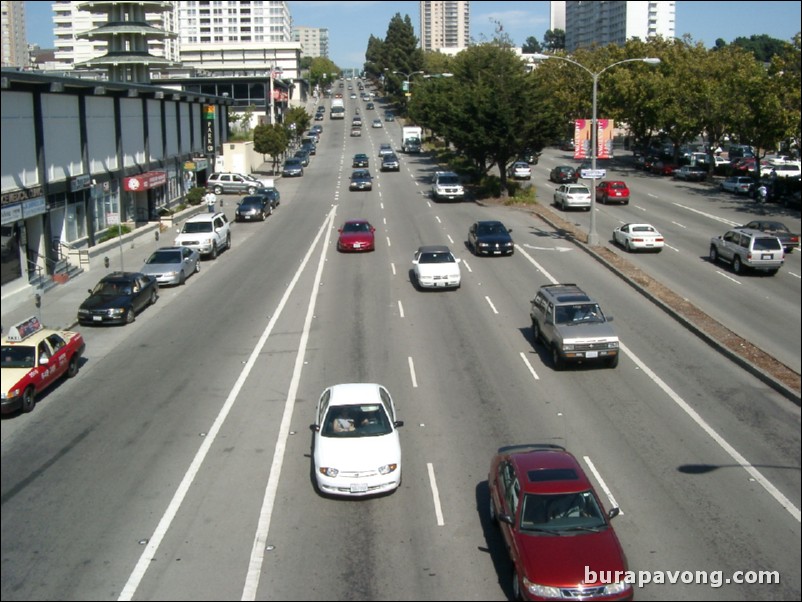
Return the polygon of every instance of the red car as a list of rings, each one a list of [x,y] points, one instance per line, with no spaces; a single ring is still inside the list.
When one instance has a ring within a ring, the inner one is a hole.
[[[28,413],[34,409],[37,396],[64,376],[71,377],[77,375],[82,354],[85,348],[85,341],[79,332],[46,329],[37,317],[32,317],[11,327],[7,336],[2,339],[2,350],[0,354],[2,361],[2,403],[0,407],[3,414],[13,412],[19,409]]]
[[[531,444],[500,448],[492,461],[488,478],[490,497],[490,518],[500,529],[514,568],[512,579],[513,599],[520,600],[632,600],[633,586],[623,582],[628,566],[625,555],[610,522],[619,512],[618,507],[606,512],[591,483],[574,456],[558,445],[546,444]],[[608,582],[617,575],[621,581]],[[588,575],[596,578],[585,583]]]
[[[651,168],[651,172],[658,175],[669,176],[673,175],[675,171],[679,169],[678,165],[669,162],[663,161],[658,161],[653,164]]]
[[[346,221],[339,230],[339,236],[337,245],[338,251],[344,252],[347,251],[371,251],[375,250],[374,239],[375,228],[370,223],[365,220],[354,219]]]
[[[629,204],[630,190],[624,181],[601,181],[597,187],[597,198],[601,203],[606,204],[611,201],[623,204]]]

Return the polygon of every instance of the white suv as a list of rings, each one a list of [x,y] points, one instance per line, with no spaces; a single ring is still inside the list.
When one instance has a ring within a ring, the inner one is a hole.
[[[175,246],[193,248],[202,254],[215,260],[220,250],[231,248],[231,242],[230,223],[223,212],[203,213],[192,217],[185,222],[179,235],[175,240]]]
[[[464,197],[464,189],[457,174],[453,172],[445,171],[437,171],[434,176],[432,185],[431,196],[436,201],[442,200],[457,201],[461,201]]]

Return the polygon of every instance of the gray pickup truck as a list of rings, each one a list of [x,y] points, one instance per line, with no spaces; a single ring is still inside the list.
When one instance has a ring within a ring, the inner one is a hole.
[[[598,304],[575,284],[541,285],[535,298],[531,300],[530,316],[534,343],[542,342],[551,354],[553,365],[556,370],[564,369],[567,363],[602,362],[612,369],[618,365],[619,355],[619,340],[610,324],[612,317],[604,316]]]

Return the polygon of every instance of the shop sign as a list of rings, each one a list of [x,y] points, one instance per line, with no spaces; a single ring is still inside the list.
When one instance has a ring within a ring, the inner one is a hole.
[[[123,179],[123,188],[125,191],[136,192],[146,191],[152,188],[163,186],[167,183],[167,174],[163,171],[152,171],[129,177]]]

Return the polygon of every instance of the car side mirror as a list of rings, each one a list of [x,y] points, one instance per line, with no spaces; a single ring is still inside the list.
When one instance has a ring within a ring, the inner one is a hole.
[[[514,520],[512,516],[508,514],[499,514],[498,516],[498,520],[505,523],[512,525],[514,525]]]
[[[40,356],[39,363],[41,365],[45,365],[49,363],[50,359],[50,358],[46,356],[42,356],[41,358]]]
[[[609,519],[613,519],[614,518],[620,514],[620,508],[616,507],[613,508],[612,507],[608,513],[608,517]]]
[[[455,258],[455,260],[457,264],[461,263],[461,258]]]
[[[417,265],[419,263],[417,259],[413,259],[412,261],[413,265]]]
[[[314,432],[319,432],[320,430],[320,426],[317,424],[311,424],[310,426],[310,430]]]
[[[511,233],[513,231],[512,228],[510,228],[506,231],[509,233]]]
[[[396,421],[395,420],[394,425],[396,428],[405,426],[404,425],[404,421],[400,420],[402,421]]]

